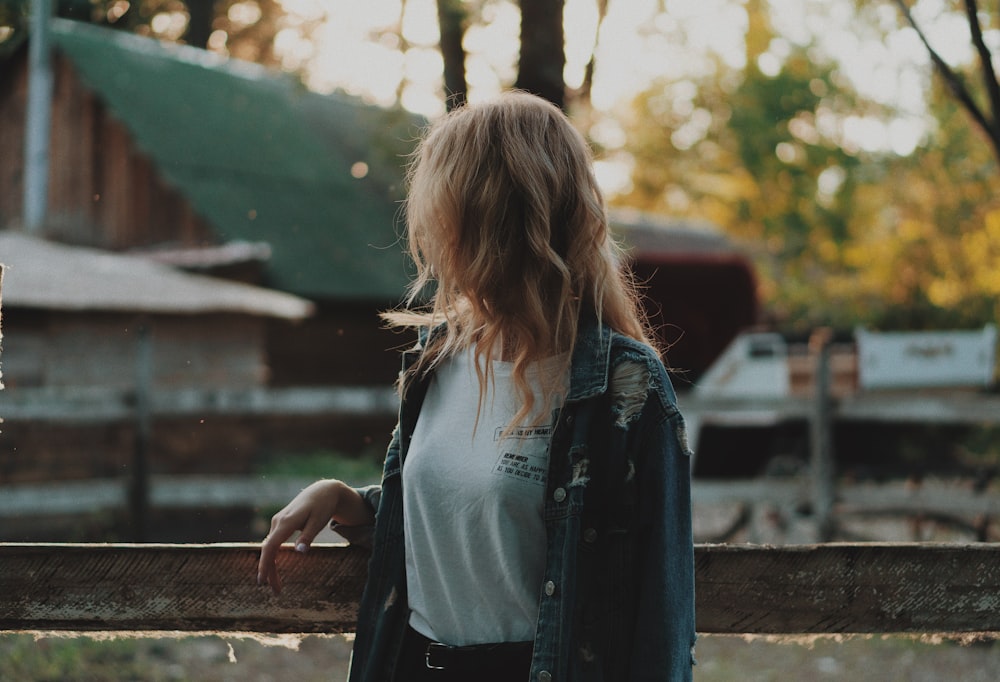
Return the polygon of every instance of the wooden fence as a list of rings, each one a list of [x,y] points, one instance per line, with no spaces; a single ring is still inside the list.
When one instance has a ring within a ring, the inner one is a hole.
[[[258,545],[124,545],[0,544],[0,631],[206,631],[280,633],[351,632],[367,568],[367,553],[359,548],[329,545],[316,546],[305,556],[288,549],[278,554],[285,587],[280,597],[255,584]],[[1000,544],[822,544],[793,546],[703,545],[696,546],[697,628],[704,633],[800,634],[809,633],[1000,633]]]

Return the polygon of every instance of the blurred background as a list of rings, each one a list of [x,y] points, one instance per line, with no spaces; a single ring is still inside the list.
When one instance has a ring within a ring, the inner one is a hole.
[[[1000,11],[970,0],[373,0],[0,0],[0,263],[4,263],[0,411],[0,541],[259,541],[271,514],[317,476],[376,482],[394,419],[398,352],[414,340],[381,328],[377,313],[399,304],[411,271],[401,249],[404,164],[423,126],[452,107],[519,86],[561,106],[592,145],[614,232],[626,251],[671,368],[692,441],[696,537],[701,542],[810,542],[834,540],[997,541],[1000,394],[996,382],[997,317],[1000,312]],[[917,643],[898,645],[887,660],[909,680],[932,668]],[[702,676],[738,680],[719,661],[738,656],[742,645],[712,637],[702,648],[731,647],[703,664]],[[801,676],[849,674],[849,664],[802,652]],[[982,660],[963,649],[971,674],[1000,664],[990,647]],[[751,647],[766,680],[774,653]],[[38,647],[8,640],[23,659]]]

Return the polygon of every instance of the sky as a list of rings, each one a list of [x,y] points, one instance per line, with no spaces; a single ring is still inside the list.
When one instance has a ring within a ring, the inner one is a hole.
[[[679,80],[714,70],[713,57],[736,69],[743,67],[748,19],[741,0],[612,0],[598,37],[596,0],[566,0],[566,83],[572,88],[582,81],[584,67],[596,45],[596,65],[591,99],[599,120],[603,117],[603,146],[612,148],[625,137],[615,123],[615,111],[657,78]],[[293,17],[324,20],[307,42],[293,24],[277,38],[276,47],[285,57],[287,68],[304,68],[306,85],[322,93],[339,89],[388,106],[399,99],[404,107],[433,119],[445,110],[440,92],[442,71],[435,0],[407,0],[402,18],[400,0],[280,0]],[[834,60],[862,95],[896,108],[900,114],[891,122],[858,115],[837,122],[850,144],[865,151],[891,150],[902,155],[912,152],[929,125],[923,102],[930,71],[926,50],[912,30],[894,30],[900,19],[890,2],[875,6],[876,27],[855,18],[852,0],[771,0],[773,27],[781,34],[757,63],[765,73],[777,70],[794,45],[808,45]],[[472,27],[466,36],[467,76],[472,101],[495,94],[515,79],[520,15],[514,2],[487,3],[483,22]],[[964,18],[946,13],[947,0],[919,0],[914,10],[934,45],[950,64],[973,59]],[[988,31],[987,40],[1000,52],[1000,34]],[[605,179],[611,183],[625,171],[620,167]]]
[[[330,19],[315,37],[316,51],[307,65],[309,86],[324,92],[338,87],[386,104],[394,101],[401,78],[406,77],[402,98],[405,107],[431,117],[444,111],[439,94],[441,59],[437,49],[438,31],[434,0],[408,0],[401,30],[411,49],[405,59],[399,52],[396,40],[370,41],[368,36],[399,21],[400,0],[369,0],[365,4],[336,0],[325,3]],[[674,20],[657,19],[657,0],[612,0],[597,45],[597,68],[593,91],[594,105],[600,110],[610,110],[617,103],[639,91],[654,78],[697,68],[698,53],[708,49],[725,52],[727,61],[741,61],[745,15],[731,0],[667,0]],[[468,78],[472,97],[485,97],[500,91],[503,83],[513,81],[518,46],[519,14],[514,3],[498,2],[486,6],[486,25],[473,27],[466,37]],[[566,81],[571,87],[579,84],[596,39],[597,13],[595,0],[566,0]],[[666,43],[663,34],[673,20],[691,27],[692,43],[685,51]],[[283,0],[284,6],[297,13],[316,5],[319,0]]]

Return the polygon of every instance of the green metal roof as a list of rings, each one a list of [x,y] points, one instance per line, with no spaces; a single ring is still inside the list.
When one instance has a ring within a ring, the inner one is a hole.
[[[226,59],[205,51],[72,21],[54,20],[53,35],[57,48],[72,61],[86,85],[94,90],[133,135],[139,147],[150,156],[166,180],[178,189],[223,240],[267,241],[273,248],[267,285],[314,298],[399,300],[408,280],[407,263],[398,238],[401,227],[397,214],[402,194],[403,165],[423,122],[407,112],[373,107],[346,96],[322,96],[308,91],[293,78],[247,62]],[[367,163],[368,173],[361,179],[351,176],[352,165]]]

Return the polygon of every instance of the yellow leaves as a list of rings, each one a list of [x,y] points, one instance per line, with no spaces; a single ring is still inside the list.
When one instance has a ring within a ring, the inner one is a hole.
[[[841,250],[838,244],[829,238],[821,238],[813,244],[814,253],[820,261],[826,264],[836,264],[840,262],[841,258]]]
[[[699,193],[713,196],[725,201],[750,200],[756,199],[759,194],[759,187],[744,169],[737,169],[733,172],[723,173],[715,172],[692,173],[688,180],[693,190]]]
[[[899,221],[896,232],[897,238],[904,243],[912,243],[928,237],[934,232],[925,221],[906,218]]]
[[[994,208],[986,212],[981,229],[962,235],[961,247],[969,269],[973,285],[992,296],[1000,296],[1000,208]]]
[[[964,297],[965,293],[965,289],[960,282],[954,279],[936,279],[929,283],[927,291],[928,299],[935,305],[946,308],[958,305]]]

